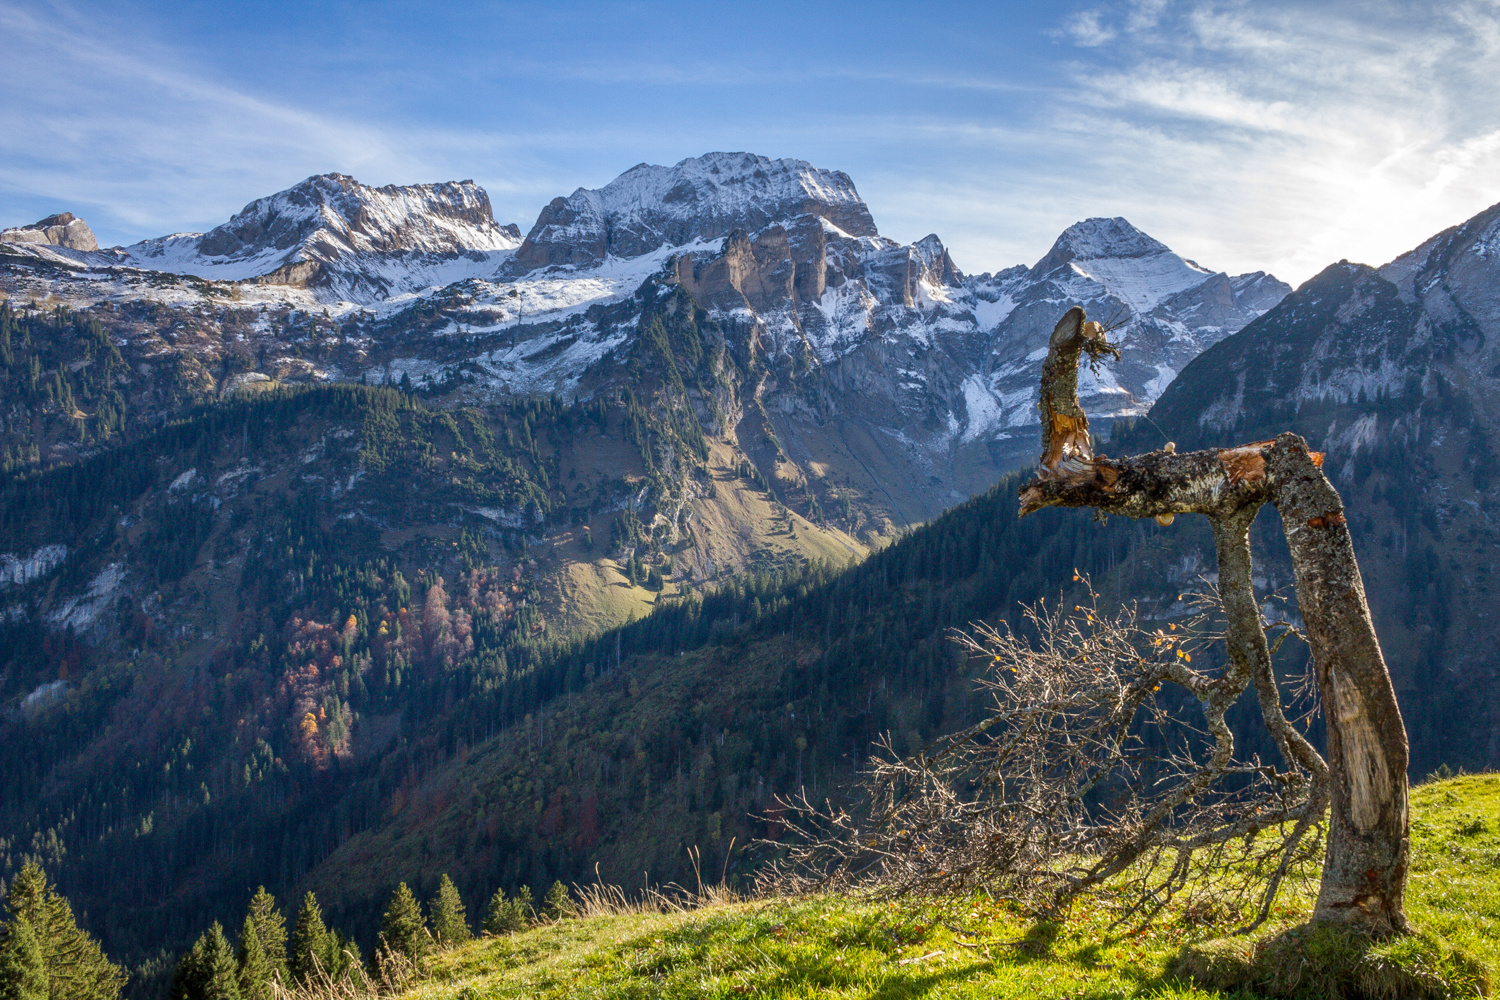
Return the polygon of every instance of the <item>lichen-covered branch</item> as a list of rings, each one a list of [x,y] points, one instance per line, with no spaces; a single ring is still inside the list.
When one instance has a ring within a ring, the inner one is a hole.
[[[1254,679],[1267,725],[1285,761],[1307,769],[1315,779],[1307,791],[1317,803],[1326,795],[1331,807],[1330,835],[1315,918],[1352,923],[1377,935],[1407,931],[1404,894],[1409,849],[1406,770],[1409,748],[1391,680],[1373,628],[1340,497],[1321,469],[1321,456],[1310,452],[1301,438],[1286,432],[1272,441],[1180,455],[1167,451],[1113,461],[1102,457],[1065,467],[1042,467],[1020,493],[1022,515],[1049,505],[1082,506],[1132,517],[1201,513],[1214,525],[1228,628],[1228,650],[1233,673],[1247,670]],[[1326,764],[1284,718],[1249,581],[1248,527],[1260,505],[1269,502],[1279,509],[1292,559],[1296,589],[1327,714],[1329,759]],[[1067,363],[1067,353],[1055,345],[1048,362]],[[1044,425],[1044,454],[1052,439]],[[1054,370],[1053,385],[1065,385]]]

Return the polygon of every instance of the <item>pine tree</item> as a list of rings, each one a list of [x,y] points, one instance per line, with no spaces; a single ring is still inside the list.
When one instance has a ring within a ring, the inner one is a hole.
[[[309,891],[305,897],[291,936],[288,959],[289,973],[293,983],[308,983],[320,968],[326,970],[325,964],[327,955],[328,934],[315,894]]]
[[[437,893],[429,907],[434,938],[440,947],[449,948],[465,943],[471,939],[471,934],[467,921],[465,908],[459,892],[449,876],[445,873],[441,877]]]
[[[426,955],[431,939],[427,931],[419,903],[404,881],[395,890],[383,915],[381,933],[383,948],[402,955],[418,965]],[[377,952],[377,965],[379,965],[379,956],[384,952]]]
[[[540,915],[542,920],[551,922],[560,920],[574,915],[576,910],[567,889],[561,881],[554,881],[544,899]]]
[[[287,936],[284,917],[276,907],[274,897],[261,886],[251,901],[242,930],[240,948],[238,956],[241,991],[246,1000],[269,1000],[272,994],[271,985],[274,980],[286,984],[289,980],[286,949]]]
[[[40,865],[28,861],[12,882],[6,897],[7,907],[14,918],[25,918],[30,924],[42,953],[48,981],[47,994],[51,997],[66,997],[70,1000],[116,1000],[125,980],[122,970],[108,961],[98,943],[78,926],[68,901],[52,889]]]
[[[203,933],[180,962],[172,981],[171,992],[172,1000],[241,1000],[238,971],[234,957],[234,951],[220,923],[216,921],[209,930]]]
[[[531,920],[529,888],[523,886],[516,899],[507,899],[503,888],[497,888],[489,901],[482,929],[489,934],[509,933],[527,929]]]
[[[330,929],[325,937],[324,948],[319,957],[320,963],[332,981],[338,982],[344,979],[350,972],[361,964],[361,960],[357,943],[336,929]]]
[[[48,1000],[48,979],[43,950],[30,921],[24,915],[18,915],[4,930],[4,938],[0,942],[0,1000]]]

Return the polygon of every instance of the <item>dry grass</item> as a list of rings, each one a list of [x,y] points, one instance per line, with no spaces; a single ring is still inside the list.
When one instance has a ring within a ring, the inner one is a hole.
[[[735,841],[731,839],[719,882],[706,884],[702,880],[701,853],[696,847],[688,848],[688,855],[695,874],[696,887],[691,890],[674,883],[658,887],[648,887],[637,893],[629,893],[620,887],[599,882],[587,886],[573,885],[576,915],[582,918],[651,914],[686,913],[707,908],[745,902],[750,898],[728,885],[726,877],[729,860],[733,853]]]
[[[374,964],[381,971],[374,977],[353,953],[347,953],[346,969],[339,976],[325,970],[314,955],[315,972],[309,979],[287,987],[277,980],[271,983],[273,1000],[368,1000],[372,998],[396,996],[404,993],[424,976],[424,970],[406,955],[381,946],[379,961]]]

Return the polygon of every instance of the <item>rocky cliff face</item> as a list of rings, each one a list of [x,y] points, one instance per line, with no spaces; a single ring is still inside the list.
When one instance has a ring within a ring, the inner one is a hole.
[[[31,225],[11,228],[0,231],[0,243],[49,245],[82,251],[94,251],[98,249],[96,237],[86,223],[69,212],[64,212],[43,219]]]

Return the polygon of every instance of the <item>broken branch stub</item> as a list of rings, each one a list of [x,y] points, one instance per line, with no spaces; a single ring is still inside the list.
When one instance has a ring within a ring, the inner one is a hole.
[[[1081,352],[1087,352],[1092,363],[1104,356],[1119,357],[1118,349],[1108,344],[1103,327],[1099,323],[1086,320],[1083,309],[1075,307],[1068,311],[1056,326],[1049,340],[1048,353],[1043,366],[1039,404],[1042,427],[1042,452],[1039,475],[1044,478],[1075,473],[1086,468],[1093,457],[1087,417],[1079,404],[1077,396],[1078,359]]]
[[[1172,515],[1194,513],[1208,517],[1215,528],[1231,659],[1225,677],[1254,678],[1268,727],[1287,766],[1300,766],[1312,776],[1307,792],[1310,814],[1331,806],[1329,836],[1314,919],[1346,923],[1377,936],[1405,932],[1404,895],[1409,848],[1406,734],[1389,674],[1372,624],[1340,497],[1320,468],[1322,458],[1293,433],[1236,447],[1177,454],[1167,450],[1120,459],[1094,458],[1076,393],[1077,361],[1082,349],[1095,359],[1110,351],[1093,342],[1082,309],[1073,308],[1057,324],[1043,370],[1041,393],[1043,455],[1037,476],[1019,490],[1022,516],[1048,506],[1091,507],[1104,513],[1169,522]],[[1267,501],[1279,509],[1292,559],[1295,587],[1327,716],[1328,762],[1284,720],[1250,580],[1249,522]]]

